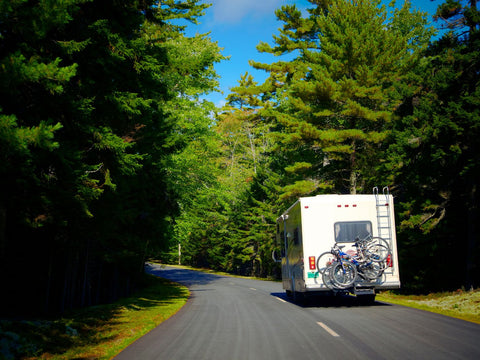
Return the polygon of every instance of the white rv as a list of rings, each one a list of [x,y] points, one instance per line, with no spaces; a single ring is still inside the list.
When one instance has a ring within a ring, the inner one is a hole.
[[[281,254],[282,277],[283,287],[289,296],[304,296],[310,293],[322,293],[348,292],[356,295],[360,299],[366,302],[374,302],[375,290],[396,289],[400,287],[397,247],[395,229],[393,197],[389,193],[388,188],[384,188],[381,194],[376,187],[372,195],[320,195],[312,197],[304,197],[299,199],[277,219],[277,242],[282,249]],[[383,238],[388,245],[389,249],[388,259],[383,264],[381,275],[373,279],[366,279],[357,275],[353,284],[347,288],[335,289],[328,285],[318,268],[317,261],[320,255],[331,250],[335,244],[339,245],[343,252],[353,251],[356,239],[363,239],[368,237],[376,237]]]

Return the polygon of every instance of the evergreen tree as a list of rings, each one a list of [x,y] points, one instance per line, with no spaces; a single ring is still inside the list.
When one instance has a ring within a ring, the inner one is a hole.
[[[195,0],[158,2],[73,0],[69,1],[20,1],[0,2],[0,94],[1,188],[7,192],[0,202],[0,243],[2,274],[12,299],[39,299],[39,307],[29,306],[34,310],[57,311],[113,299],[131,291],[142,272],[146,252],[153,242],[163,242],[168,232],[169,218],[176,210],[175,194],[168,190],[165,162],[170,154],[181,151],[200,128],[204,115],[195,114],[194,107],[209,108],[197,102],[199,94],[213,90],[217,85],[213,63],[222,59],[219,47],[204,35],[186,38],[180,20],[195,22],[206,7]],[[23,274],[17,265],[20,257],[38,271]]]
[[[265,105],[256,93],[257,84],[247,72],[241,78],[238,85],[227,98],[228,102],[217,118],[215,129],[221,146],[217,146],[210,136],[211,146],[204,146],[205,151],[199,152],[188,150],[178,158],[191,158],[189,169],[193,178],[197,180],[190,189],[186,191],[180,216],[176,219],[176,237],[181,243],[182,262],[247,275],[265,275],[274,273],[274,264],[270,261],[273,248],[274,228],[276,213],[276,193],[277,188],[268,164],[272,143],[269,121],[262,117],[259,110]],[[213,180],[211,175],[215,175],[215,180],[206,182],[205,178]],[[181,169],[179,174],[185,176]]]
[[[332,2],[314,1],[306,19],[295,6],[285,6],[277,11],[277,17],[285,23],[279,36],[274,37],[276,45],[272,47],[265,43],[258,45],[259,51],[279,55],[293,52],[297,57],[291,61],[282,61],[272,64],[253,63],[254,67],[268,71],[271,75],[262,88],[264,92],[274,94],[278,105],[271,113],[283,127],[283,147],[295,150],[286,171],[292,176],[285,193],[292,197],[325,189],[355,193],[369,185],[391,126],[393,112],[400,102],[394,85],[415,65],[418,55],[416,51],[427,44],[431,31],[427,28],[424,14],[410,11],[410,3],[406,1],[402,8],[389,12],[385,6],[380,6],[380,1],[352,0]]]
[[[404,264],[406,282],[415,287],[427,287],[439,289],[478,286],[479,270],[478,256],[480,249],[478,238],[479,200],[477,186],[480,175],[480,159],[478,153],[478,142],[480,118],[480,98],[478,73],[480,69],[479,17],[475,6],[459,7],[459,2],[449,1],[439,7],[439,13],[444,18],[455,14],[455,32],[450,32],[431,44],[423,63],[410,79],[410,86],[403,103],[397,110],[402,119],[398,122],[394,133],[395,143],[389,148],[388,171],[393,174],[402,194],[399,206],[401,238],[404,243],[402,260]],[[464,250],[466,255],[452,266],[445,266],[451,262],[451,254],[460,249]],[[427,265],[418,270],[417,262],[422,262]],[[464,14],[469,17],[463,19],[458,14]]]
[[[231,208],[229,228],[230,240],[230,248],[227,254],[227,270],[248,275],[265,276],[274,273],[275,265],[271,260],[271,253],[274,247],[274,227],[277,210],[277,187],[275,183],[275,173],[269,169],[271,155],[273,150],[272,123],[269,118],[263,116],[263,111],[268,105],[258,94],[258,85],[250,74],[246,73],[241,78],[238,84],[227,97],[228,103],[220,117],[218,127],[225,139],[226,148],[231,154],[241,158],[235,166],[238,175],[236,181],[232,182],[232,178],[226,178],[226,183],[234,186],[235,192],[235,202]],[[233,149],[235,154],[231,153]]]

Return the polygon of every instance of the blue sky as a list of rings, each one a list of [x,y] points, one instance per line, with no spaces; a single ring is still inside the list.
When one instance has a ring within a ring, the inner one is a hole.
[[[189,24],[187,28],[187,34],[202,33],[210,32],[211,39],[218,42],[220,47],[224,48],[223,54],[231,57],[230,59],[214,66],[217,72],[221,77],[220,82],[220,88],[224,93],[211,93],[206,98],[219,106],[224,104],[223,100],[228,94],[230,88],[237,85],[241,75],[247,71],[252,74],[258,83],[262,83],[266,76],[266,72],[254,70],[247,62],[252,59],[266,63],[271,63],[279,60],[268,54],[261,54],[255,48],[261,40],[273,44],[272,36],[279,33],[278,29],[282,27],[283,23],[277,20],[274,11],[283,5],[290,4],[296,4],[298,8],[304,9],[312,5],[306,0],[205,0],[201,2],[213,4],[206,11],[206,15],[199,19],[200,25]],[[412,0],[413,7],[432,14],[443,0]],[[397,3],[403,3],[403,0],[398,0]]]

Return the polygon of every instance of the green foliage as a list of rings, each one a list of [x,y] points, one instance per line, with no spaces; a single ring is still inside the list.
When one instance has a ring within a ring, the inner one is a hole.
[[[396,197],[397,225],[403,284],[408,289],[472,286],[478,278],[478,193],[477,189],[479,162],[476,142],[479,119],[478,66],[478,13],[475,7],[450,1],[438,11],[444,19],[460,19],[454,32],[428,44],[435,31],[427,25],[425,14],[411,10],[410,1],[397,8],[383,6],[380,1],[313,1],[307,17],[294,6],[284,6],[275,13],[284,26],[274,38],[274,46],[262,41],[257,50],[275,55],[292,54],[293,58],[266,65],[252,60],[252,65],[269,73],[269,78],[259,86],[247,72],[227,97],[228,105],[219,116],[217,127],[223,143],[222,153],[214,161],[224,172],[215,188],[203,191],[193,207],[197,210],[176,225],[189,225],[184,241],[189,244],[188,259],[206,260],[201,264],[234,272],[274,274],[278,270],[268,256],[275,247],[273,240],[275,218],[299,196],[330,192],[365,192],[374,185],[388,183]],[[459,249],[470,254],[452,270],[444,265],[451,262],[451,254]],[[216,231],[207,227],[215,222]],[[198,205],[204,200],[209,206]]]
[[[445,283],[460,285],[470,288],[478,277],[478,263],[475,259],[480,250],[477,233],[477,226],[479,219],[477,182],[479,177],[480,161],[477,149],[480,122],[478,78],[479,62],[478,22],[467,35],[448,33],[431,45],[423,62],[410,77],[410,86],[403,103],[397,111],[402,120],[397,122],[393,135],[396,141],[390,145],[386,166],[401,190],[403,200],[400,209],[400,231],[406,267],[405,277],[409,283],[423,286],[427,284],[434,288],[443,288]],[[457,248],[469,254],[456,265],[454,271],[447,271],[442,264],[447,262]],[[428,271],[420,277],[413,264],[419,258],[424,259]],[[453,3],[448,2],[438,10],[443,11]]]
[[[274,174],[268,170],[268,155],[272,145],[270,133],[270,122],[255,110],[264,104],[255,92],[256,84],[248,73],[241,77],[239,84],[228,97],[229,103],[217,117],[216,126],[211,128],[215,131],[216,136],[207,133],[206,139],[196,138],[191,144],[200,143],[202,149],[190,146],[183,152],[173,158],[176,161],[186,161],[187,169],[179,162],[170,168],[177,168],[183,181],[185,194],[180,204],[181,214],[176,218],[175,237],[181,244],[182,257],[180,262],[198,266],[206,267],[248,275],[259,274],[267,275],[275,272],[275,265],[270,261],[273,247],[273,231],[276,215],[276,187],[274,181]],[[172,173],[174,179],[176,174]]]
[[[373,185],[389,183],[397,197],[398,233],[404,283],[411,287],[442,286],[437,280],[470,286],[478,279],[478,184],[480,161],[478,148],[480,95],[478,85],[479,15],[474,2],[448,1],[440,7],[436,18],[448,20],[449,33],[429,44],[433,31],[427,24],[425,14],[412,10],[408,1],[398,8],[386,7],[378,0],[312,1],[306,15],[294,6],[283,6],[275,13],[283,26],[271,45],[261,41],[257,50],[278,56],[279,60],[268,65],[251,60],[253,67],[267,71],[270,77],[260,85],[246,72],[227,97],[227,106],[220,110],[200,97],[218,88],[214,64],[226,59],[207,33],[188,37],[182,31],[208,8],[195,0],[157,2],[76,0],[64,1],[18,1],[0,2],[0,184],[6,195],[0,198],[0,252],[2,279],[12,295],[6,302],[42,294],[37,311],[58,311],[114,299],[134,289],[146,257],[176,251],[180,243],[183,263],[240,273],[264,276],[278,274],[278,267],[272,260],[276,217],[299,196],[331,192],[364,192]],[[467,254],[465,265],[447,273],[443,267],[460,239]],[[11,279],[27,279],[31,274],[17,270],[18,258],[38,269],[28,287]]]
[[[377,1],[341,1],[334,4],[313,1],[309,17],[303,18],[296,6],[285,6],[277,11],[277,17],[285,23],[280,35],[274,38],[276,46],[270,47],[263,43],[259,45],[258,50],[276,55],[291,51],[298,56],[292,61],[287,62],[281,61],[272,65],[253,63],[254,67],[268,71],[272,74],[263,87],[275,95],[278,106],[272,114],[285,129],[282,133],[283,147],[297,149],[297,143],[315,159],[310,174],[304,174],[302,185],[310,177],[320,183],[333,185],[337,190],[355,192],[364,188],[371,179],[376,163],[391,127],[393,112],[400,102],[394,83],[402,78],[417,61],[419,52],[427,43],[432,31],[426,27],[426,22],[424,14],[411,12],[408,2],[401,8],[390,13]],[[307,194],[312,191],[311,187],[306,187]],[[289,161],[302,162],[294,158]],[[286,191],[290,191],[291,183]]]
[[[87,0],[53,1],[28,1],[1,2],[0,21],[0,110],[1,187],[10,191],[0,201],[0,256],[2,260],[2,276],[12,297],[5,299],[40,297],[36,311],[62,311],[68,308],[111,300],[132,290],[143,269],[143,262],[149,251],[167,246],[172,229],[172,218],[178,210],[178,197],[186,198],[185,194],[175,190],[167,175],[171,160],[189,146],[200,149],[202,143],[190,144],[194,139],[204,141],[209,130],[211,105],[199,102],[199,96],[215,89],[218,80],[212,65],[223,59],[219,46],[203,34],[188,39],[183,33],[182,19],[193,22],[208,7],[192,0],[163,2],[160,6],[155,1],[101,1]],[[38,269],[32,280],[27,281],[28,273],[9,276],[17,267],[18,256]],[[10,278],[36,284],[30,287],[13,283]]]

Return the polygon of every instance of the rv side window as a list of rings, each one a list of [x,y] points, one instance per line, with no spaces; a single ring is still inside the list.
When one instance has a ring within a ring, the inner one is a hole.
[[[363,239],[368,236],[372,234],[372,223],[369,221],[357,221],[353,222],[338,222],[334,224],[335,232],[335,242],[339,243],[346,242],[354,242],[356,238]]]

